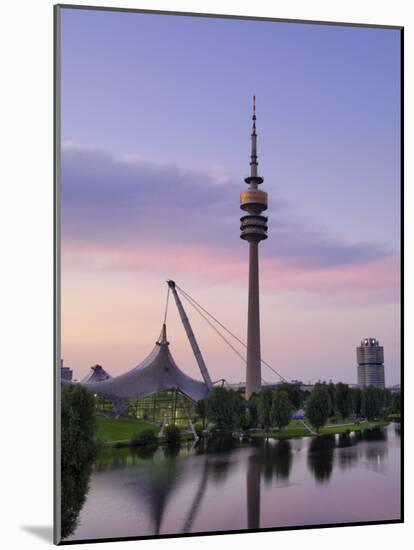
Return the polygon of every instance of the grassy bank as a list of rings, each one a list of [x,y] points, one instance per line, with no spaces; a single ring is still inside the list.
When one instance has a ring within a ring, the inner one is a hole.
[[[138,433],[148,428],[153,429],[156,434],[159,430],[158,427],[150,423],[143,421],[123,418],[115,419],[102,416],[98,416],[97,421],[97,439],[108,445],[129,445],[132,437]],[[311,436],[311,434],[301,421],[297,420],[292,420],[288,426],[279,431],[263,431],[249,432],[249,436],[256,438],[262,438],[269,437],[280,439]],[[350,431],[355,431],[373,428],[374,427],[383,427],[388,425],[389,421],[374,421],[359,424],[335,425],[328,425],[320,429],[320,434],[338,434]],[[192,433],[182,432],[181,435],[182,440],[193,439]]]
[[[97,429],[96,438],[105,445],[110,446],[129,446],[132,438],[143,430],[152,429],[156,435],[159,431],[159,427],[148,422],[138,420],[122,418],[117,419],[101,416],[97,416]],[[182,441],[193,439],[193,434],[182,431],[181,436]],[[158,442],[163,443],[163,438],[160,438]]]
[[[273,438],[280,439],[296,437],[305,437],[311,435],[308,429],[298,420],[292,420],[289,425],[284,428],[280,431],[262,431],[250,433],[251,437],[258,438],[272,437]],[[349,431],[356,431],[368,429],[375,427],[385,427],[390,422],[386,421],[373,421],[371,422],[364,422],[360,424],[344,425],[346,426],[336,425],[329,425],[320,429],[320,435],[329,434],[336,434],[345,433]]]
[[[130,440],[134,435],[148,428],[153,429],[157,434],[158,428],[152,424],[144,421],[120,418],[118,419],[110,418],[102,416],[97,416],[97,433],[96,435],[97,439],[105,443],[125,442]]]

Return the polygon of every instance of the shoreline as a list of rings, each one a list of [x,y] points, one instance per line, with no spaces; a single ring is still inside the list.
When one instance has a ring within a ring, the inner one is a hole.
[[[359,431],[380,427],[387,427],[393,420],[379,420],[377,421],[368,421],[357,424],[329,425],[321,428],[319,434],[311,433],[304,427],[295,426],[288,428],[284,428],[280,432],[276,430],[249,432],[241,434],[239,436],[255,439],[293,439],[305,437],[316,437],[326,435],[334,435]],[[147,445],[140,445],[132,444],[130,439],[122,440],[100,441],[103,447],[121,448],[130,447],[144,447]],[[194,440],[193,433],[182,432],[179,443]],[[200,439],[204,437],[210,437],[231,436],[231,432],[220,432],[208,435],[202,435]],[[164,445],[168,443],[161,437],[158,442],[159,445]]]
[[[305,427],[292,429],[286,428],[281,431],[282,432],[272,430],[265,432],[263,431],[249,434],[251,438],[262,439],[270,438],[275,439],[294,439],[300,437],[316,437],[326,435],[333,435],[345,433],[350,433],[378,427],[387,427],[391,422],[387,420],[380,420],[378,421],[368,421],[358,424],[330,425],[321,428],[319,433],[310,433]]]

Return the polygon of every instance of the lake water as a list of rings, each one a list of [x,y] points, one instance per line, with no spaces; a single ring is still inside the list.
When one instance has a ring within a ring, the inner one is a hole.
[[[103,450],[94,465],[85,502],[79,516],[77,529],[66,540],[73,540],[250,529],[320,524],[400,519],[400,437],[398,425],[392,424],[387,428],[333,436],[242,443],[229,439],[210,439],[195,446],[190,443],[177,448],[158,448],[154,453],[130,448]]]

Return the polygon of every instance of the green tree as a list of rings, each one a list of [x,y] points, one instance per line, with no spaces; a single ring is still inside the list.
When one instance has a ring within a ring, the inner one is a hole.
[[[172,424],[165,427],[164,432],[165,441],[168,443],[179,443],[181,439],[181,431],[179,427]]]
[[[202,422],[202,429],[204,430],[205,428],[207,416],[207,403],[206,399],[203,399],[196,402],[196,413],[200,418]]]
[[[349,386],[346,384],[340,382],[336,384],[335,389],[334,398],[335,402],[335,406],[339,413],[342,418],[345,418],[349,416]]]
[[[316,429],[317,433],[319,433],[320,428],[327,422],[332,408],[331,400],[328,388],[326,384],[317,384],[309,396],[306,407],[306,415],[310,422]]]
[[[396,392],[392,395],[391,411],[395,414],[400,414],[401,412],[401,396],[400,392]]]
[[[92,463],[96,454],[97,446],[95,441],[96,421],[94,396],[79,384],[69,387],[63,387],[61,391],[61,516],[61,536],[66,539],[76,528],[79,513],[85,500],[88,489]]]
[[[207,416],[208,420],[216,425],[220,429],[231,429],[234,425],[237,416],[240,412],[239,406],[241,398],[240,394],[232,390],[228,390],[224,388],[217,387],[212,389],[206,399],[207,411]]]
[[[335,395],[336,387],[335,385],[331,380],[327,386],[329,393],[331,405],[331,409],[329,415],[330,416],[334,416],[336,411],[335,410]]]
[[[356,403],[357,399],[356,390],[357,389],[349,387],[348,392],[348,398],[347,396],[349,415],[351,416],[355,416],[356,412]]]
[[[258,395],[258,412],[259,424],[265,429],[269,429],[272,423],[271,414],[271,410],[273,401],[274,393],[271,389],[267,388],[261,391]]]
[[[276,425],[280,430],[289,424],[291,417],[293,406],[286,391],[277,391],[273,399],[271,410],[271,419],[272,425]]]
[[[294,384],[283,383],[276,386],[276,393],[283,391],[287,392],[290,401],[292,405],[296,410],[300,408],[303,402],[303,397],[302,392],[298,386]]]
[[[238,429],[245,430],[249,428],[250,424],[247,409],[247,404],[245,400],[239,392],[232,391],[231,395],[232,407],[232,426]]]
[[[386,412],[390,412],[391,408],[392,400],[392,395],[391,391],[387,388],[385,388],[382,390],[383,402],[383,406],[386,410]]]
[[[362,390],[361,401],[361,405],[362,413],[368,420],[372,420],[376,419],[380,415],[382,408],[383,401],[381,391],[377,388],[371,385],[366,387]]]
[[[360,388],[355,388],[353,389],[354,403],[354,412],[357,417],[361,416],[362,398],[361,393],[362,395],[362,393]]]
[[[247,414],[249,422],[249,427],[253,428],[257,427],[259,422],[258,415],[258,394],[254,393],[253,393],[250,397],[247,403]]]

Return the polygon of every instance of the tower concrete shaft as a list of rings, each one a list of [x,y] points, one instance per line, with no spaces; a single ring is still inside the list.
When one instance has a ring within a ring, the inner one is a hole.
[[[247,357],[246,380],[246,398],[249,398],[252,393],[258,393],[261,388],[261,365],[260,326],[259,286],[259,256],[258,242],[249,241],[249,277],[248,300],[248,318],[247,341]]]
[[[267,238],[267,217],[260,215],[267,207],[267,193],[257,188],[264,180],[258,174],[255,96],[253,102],[253,124],[251,138],[250,174],[245,180],[249,187],[247,191],[240,193],[240,208],[248,214],[241,217],[240,237],[249,243],[249,274],[248,307],[247,350],[246,373],[246,398],[248,399],[252,393],[258,393],[261,389],[261,364],[260,331],[259,286],[259,242]]]

